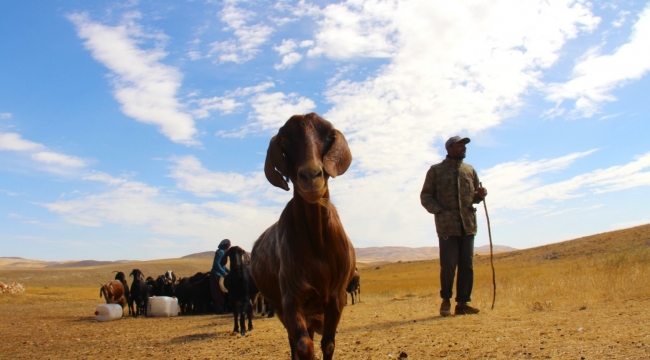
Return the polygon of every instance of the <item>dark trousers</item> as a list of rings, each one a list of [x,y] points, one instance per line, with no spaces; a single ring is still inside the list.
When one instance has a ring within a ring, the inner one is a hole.
[[[453,285],[457,269],[458,275],[456,285],[456,302],[470,302],[473,285],[474,276],[473,269],[473,263],[474,235],[468,236],[459,236],[439,237],[439,249],[441,270],[440,275],[441,288],[440,295],[442,299],[451,299],[453,292]]]
[[[225,296],[219,285],[219,281],[220,277],[210,272],[209,278],[210,282],[210,288],[214,306],[214,310],[216,314],[224,314]]]

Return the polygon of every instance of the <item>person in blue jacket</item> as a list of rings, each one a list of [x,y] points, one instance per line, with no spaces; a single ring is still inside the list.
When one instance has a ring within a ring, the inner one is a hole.
[[[224,310],[225,296],[219,285],[219,279],[228,275],[229,269],[221,264],[226,252],[231,247],[231,241],[228,239],[224,239],[219,244],[214,256],[212,268],[210,271],[210,276],[211,291],[214,303],[215,311],[218,314],[222,314],[226,312]]]

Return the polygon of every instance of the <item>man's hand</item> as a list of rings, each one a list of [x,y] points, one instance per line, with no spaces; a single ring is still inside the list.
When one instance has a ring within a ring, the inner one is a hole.
[[[486,195],[487,197],[487,189],[483,187],[479,187],[477,190],[477,193],[480,198],[485,198]]]

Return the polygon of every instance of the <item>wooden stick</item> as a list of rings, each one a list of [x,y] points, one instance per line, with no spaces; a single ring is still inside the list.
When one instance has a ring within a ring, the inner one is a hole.
[[[493,297],[492,301],[491,310],[494,310],[494,307],[496,295],[496,282],[495,271],[493,263],[493,246],[491,234],[491,230],[489,217],[486,202],[484,197],[483,202],[487,221],[488,231],[490,246],[490,262],[492,271],[493,289]],[[483,187],[480,181],[478,186]]]

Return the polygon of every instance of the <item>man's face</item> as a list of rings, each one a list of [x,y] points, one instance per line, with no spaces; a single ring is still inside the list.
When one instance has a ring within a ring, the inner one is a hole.
[[[466,145],[463,141],[459,141],[455,143],[454,143],[450,146],[446,148],[448,153],[449,157],[460,160],[460,159],[464,159],[466,155]]]

